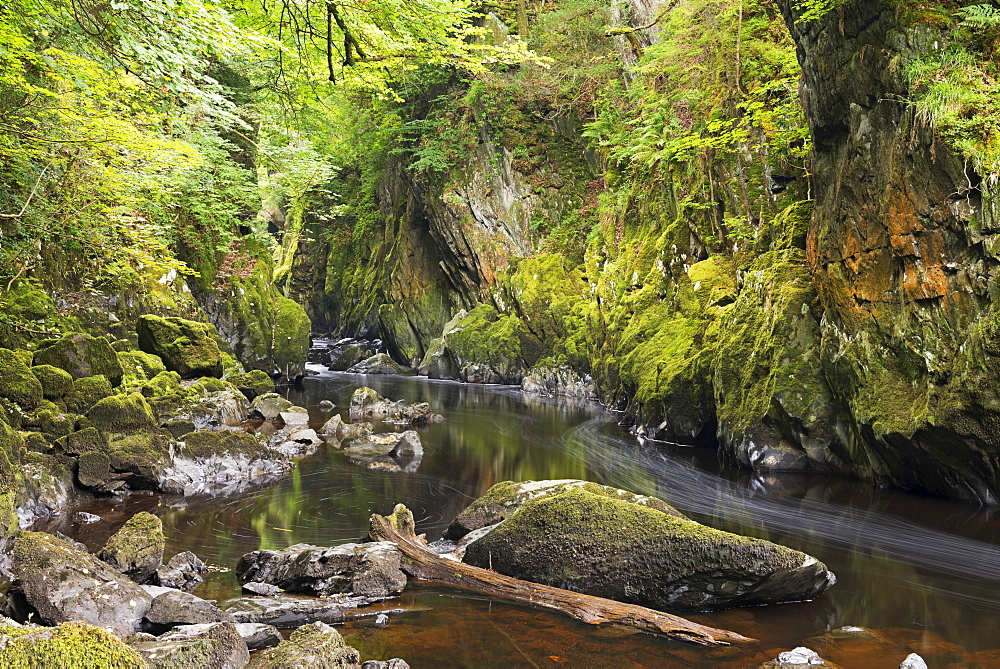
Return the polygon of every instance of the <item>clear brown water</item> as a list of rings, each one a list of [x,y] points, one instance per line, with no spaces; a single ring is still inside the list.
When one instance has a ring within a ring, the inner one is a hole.
[[[413,587],[383,608],[400,609],[384,628],[359,619],[342,630],[365,658],[404,657],[415,667],[618,667],[753,666],[830,629],[848,625],[877,629],[882,641],[838,648],[815,641],[805,642],[828,659],[848,667],[895,667],[911,651],[918,652],[933,666],[1000,666],[1000,567],[1000,512],[951,502],[874,488],[868,483],[830,477],[791,475],[759,476],[720,467],[714,451],[648,442],[642,445],[616,424],[616,416],[592,404],[549,401],[524,396],[516,389],[465,385],[416,379],[325,373],[286,393],[296,403],[309,407],[316,424],[330,417],[315,408],[323,398],[345,407],[354,388],[367,384],[391,398],[429,402],[446,420],[420,429],[426,453],[417,473],[391,473],[352,466],[340,452],[328,448],[303,460],[290,475],[227,498],[184,498],[136,494],[121,505],[98,501],[84,509],[103,517],[103,521],[82,527],[67,517],[48,520],[39,529],[59,529],[96,548],[132,513],[147,508],[163,518],[168,538],[167,555],[190,549],[214,566],[232,568],[244,552],[305,542],[329,546],[363,537],[370,513],[388,513],[398,501],[413,509],[420,530],[437,539],[457,512],[497,481],[577,477],[660,497],[696,519],[719,528],[776,541],[814,555],[833,569],[840,582],[816,601],[687,616],[761,640],[747,647],[707,650],[647,635],[591,627],[560,616],[441,589]],[[196,592],[205,597],[224,599],[240,595],[231,571],[211,574]]]

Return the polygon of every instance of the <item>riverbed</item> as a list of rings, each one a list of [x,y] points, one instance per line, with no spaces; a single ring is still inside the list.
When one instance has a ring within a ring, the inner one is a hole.
[[[324,371],[285,393],[292,402],[308,407],[316,427],[333,414],[317,409],[322,400],[332,400],[345,417],[352,390],[366,384],[390,398],[427,402],[446,419],[419,429],[426,453],[415,472],[372,471],[350,463],[336,448],[322,448],[288,475],[223,498],[133,494],[123,503],[97,501],[81,509],[102,516],[102,521],[84,526],[67,515],[38,524],[37,529],[58,529],[96,549],[130,514],[147,509],[162,517],[168,539],[166,557],[188,549],[216,568],[194,594],[220,600],[240,595],[232,569],[243,552],[303,543],[332,545],[362,538],[371,513],[387,513],[400,501],[413,510],[419,531],[436,540],[462,508],[498,481],[576,477],[660,497],[693,518],[714,527],[771,540],[812,554],[835,571],[839,583],[815,601],[684,616],[761,640],[752,646],[711,651],[647,635],[588,626],[560,616],[441,589],[409,586],[402,596],[380,608],[391,609],[388,625],[376,626],[372,616],[347,624],[341,631],[365,658],[404,657],[413,667],[562,666],[585,667],[754,666],[819,634],[846,625],[876,630],[881,639],[849,652],[829,647],[825,657],[851,666],[894,667],[913,649],[936,667],[1000,647],[1000,511],[877,488],[870,483],[831,476],[760,475],[721,466],[714,450],[638,440],[618,424],[619,416],[593,403],[532,397],[515,388],[452,383],[409,377],[356,375]]]

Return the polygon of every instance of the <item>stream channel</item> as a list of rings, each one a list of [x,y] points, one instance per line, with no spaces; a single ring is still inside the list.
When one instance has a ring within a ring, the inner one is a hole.
[[[356,540],[366,534],[369,513],[388,513],[398,501],[413,509],[419,531],[438,539],[453,516],[495,483],[506,480],[581,478],[661,498],[696,520],[722,529],[775,541],[814,555],[836,572],[839,583],[815,601],[701,614],[678,612],[702,623],[734,630],[761,642],[744,648],[705,649],[644,634],[592,627],[558,615],[411,583],[400,597],[378,607],[390,611],[388,625],[376,627],[373,617],[360,618],[340,629],[365,659],[403,657],[414,667],[586,667],[755,666],[817,634],[846,625],[874,629],[891,642],[872,642],[848,661],[820,651],[827,659],[853,667],[895,667],[913,649],[933,667],[961,660],[966,652],[999,659],[1000,621],[1000,511],[875,488],[870,483],[835,477],[794,475],[759,475],[720,466],[714,449],[698,449],[653,442],[640,443],[617,423],[617,416],[595,404],[530,397],[515,388],[469,385],[418,378],[337,373],[324,371],[285,393],[295,403],[309,408],[314,427],[333,415],[316,407],[325,398],[345,408],[354,389],[367,384],[389,398],[429,402],[446,420],[419,429],[426,454],[414,473],[371,470],[350,464],[339,450],[323,448],[284,477],[228,497],[180,497],[134,494],[122,502],[98,501],[80,509],[103,517],[97,524],[81,525],[68,514],[39,523],[35,529],[60,530],[96,549],[133,513],[147,509],[162,517],[167,538],[166,557],[190,549],[211,565],[231,569],[244,552],[305,542],[325,546]],[[224,570],[209,574],[194,594],[222,601],[240,595],[233,572]]]

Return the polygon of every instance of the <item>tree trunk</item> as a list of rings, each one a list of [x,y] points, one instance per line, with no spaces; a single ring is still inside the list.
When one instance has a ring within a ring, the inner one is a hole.
[[[680,617],[647,608],[517,579],[491,571],[441,557],[426,548],[426,542],[415,534],[415,523],[411,512],[403,504],[398,504],[390,516],[371,515],[369,537],[375,541],[388,541],[396,544],[405,557],[401,569],[410,577],[532,606],[551,609],[590,624],[615,624],[629,626],[644,631],[702,645],[728,645],[732,643],[755,641],[733,632],[704,626]]]

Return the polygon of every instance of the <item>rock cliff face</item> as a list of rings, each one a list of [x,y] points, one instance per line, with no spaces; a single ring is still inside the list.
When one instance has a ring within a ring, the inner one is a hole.
[[[936,45],[939,36],[930,29],[901,27],[893,8],[877,0],[852,1],[818,21],[798,22],[789,1],[780,2],[803,69],[803,94],[814,142],[813,162],[815,210],[808,234],[807,257],[822,308],[820,351],[823,369],[837,400],[847,408],[829,448],[851,462],[853,471],[870,474],[900,486],[995,504],[1000,484],[1000,441],[997,437],[997,380],[1000,364],[995,321],[997,293],[997,234],[1000,223],[979,175],[965,165],[916,116],[903,75],[906,63]]]
[[[545,123],[547,138],[484,132],[454,168],[431,177],[414,169],[405,154],[383,159],[364,206],[351,209],[343,227],[356,233],[350,243],[317,221],[302,244],[291,275],[291,294],[309,309],[318,326],[340,334],[381,335],[392,357],[443,377],[492,382],[516,382],[530,369],[567,369],[592,378],[603,399],[628,409],[643,436],[694,444],[717,444],[724,457],[743,466],[764,470],[837,472],[876,479],[899,487],[995,505],[998,496],[1000,344],[996,304],[998,208],[979,175],[965,165],[907,105],[906,65],[942,38],[930,28],[901,26],[896,13],[880,0],[851,0],[820,20],[798,23],[792,0],[781,0],[780,7],[802,70],[801,95],[814,147],[808,184],[785,159],[770,156],[718,158],[699,174],[712,201],[695,210],[681,206],[685,189],[701,187],[660,175],[651,183],[622,179],[622,165],[607,167],[592,155],[574,117],[554,115]],[[546,245],[545,222],[594,215],[582,260]],[[697,218],[749,222],[755,230],[735,244],[712,239]],[[625,32],[614,38],[626,66],[658,39],[657,31]],[[638,26],[661,10],[656,2],[613,6],[611,19]],[[573,153],[576,162],[550,158]]]

